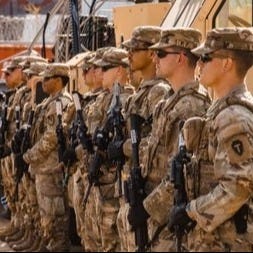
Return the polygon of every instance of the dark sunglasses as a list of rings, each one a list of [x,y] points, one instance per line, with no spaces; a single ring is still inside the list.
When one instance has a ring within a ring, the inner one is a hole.
[[[54,76],[50,76],[52,77],[44,77],[43,80],[45,82],[49,81],[51,79],[56,77]]]
[[[102,72],[105,72],[109,70],[110,69],[115,68],[115,66],[106,66],[102,67]]]
[[[84,75],[85,73],[86,75],[91,68],[84,68],[83,71]]]
[[[222,59],[227,58],[232,58],[232,59],[234,58],[228,55],[216,54],[205,54],[200,56],[200,61],[202,61],[204,63],[211,62],[214,58],[218,58]]]
[[[156,50],[155,52],[157,56],[157,57],[161,59],[161,58],[165,58],[167,55],[172,54],[180,54],[180,52],[169,52],[162,50]]]
[[[200,56],[200,61],[204,63],[205,63],[209,62],[213,60],[213,56],[212,58],[210,54],[205,54]]]

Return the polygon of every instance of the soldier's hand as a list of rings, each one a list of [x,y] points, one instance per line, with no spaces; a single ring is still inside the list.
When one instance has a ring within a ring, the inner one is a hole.
[[[26,163],[23,158],[23,154],[19,153],[20,154],[16,154],[14,159],[14,163],[15,167],[16,168],[18,173],[17,174],[21,173],[22,174],[23,172],[27,172],[28,170],[29,164]]]
[[[6,145],[1,145],[0,148],[0,159],[4,158],[10,155],[11,153],[11,149]]]
[[[170,216],[168,225],[168,229],[173,233],[178,233],[179,231],[177,230],[180,230],[181,233],[185,233],[186,234],[192,229],[196,226],[197,223],[189,217],[186,211],[186,205],[184,204],[182,204],[178,206],[175,206],[172,208]]]
[[[131,225],[133,230],[135,230],[135,228],[143,226],[146,222],[150,215],[147,212],[144,207],[142,203],[139,205],[135,206],[131,206],[129,209],[128,216],[127,216],[129,224]]]
[[[107,152],[108,158],[111,161],[121,161],[125,159],[125,157],[123,151],[123,141],[113,141],[108,144]]]
[[[62,161],[64,164],[64,166],[68,167],[73,165],[77,160],[76,154],[74,149],[73,148],[69,148],[65,150],[62,157]]]

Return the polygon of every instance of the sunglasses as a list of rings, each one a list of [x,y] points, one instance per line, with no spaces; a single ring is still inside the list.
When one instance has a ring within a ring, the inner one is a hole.
[[[162,50],[156,50],[155,52],[157,56],[157,57],[161,59],[166,57],[167,55],[172,54],[180,54],[180,52],[169,52]]]
[[[204,63],[211,62],[214,58],[218,58],[222,59],[227,58],[232,58],[231,56],[218,54],[205,54],[200,56],[200,61],[202,61]]]
[[[105,72],[109,70],[110,69],[115,68],[115,66],[106,66],[102,67],[102,72]]]
[[[212,58],[210,54],[205,54],[200,56],[200,61],[204,63],[211,62],[213,60],[213,56]]]
[[[54,76],[50,76],[52,77],[45,77],[44,76],[43,81],[46,82],[53,78],[57,78]]]
[[[86,75],[91,68],[84,68],[83,71],[84,75],[85,73]]]

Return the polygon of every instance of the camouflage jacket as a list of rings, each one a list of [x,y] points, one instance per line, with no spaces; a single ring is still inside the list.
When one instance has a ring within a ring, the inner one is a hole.
[[[31,172],[34,174],[50,174],[58,171],[58,150],[57,152],[58,142],[56,132],[57,117],[56,112],[56,99],[60,99],[62,103],[63,113],[66,109],[68,104],[71,100],[70,95],[66,92],[61,91],[54,96],[50,96],[37,106],[34,116],[34,123],[31,130],[31,143],[32,145],[23,156],[24,160],[31,165]]]
[[[253,97],[246,89],[244,85],[242,85],[223,98],[215,101],[208,111],[204,123],[203,132],[196,148],[197,159],[200,160],[207,161],[212,164],[212,174],[206,173],[205,168],[200,165],[199,170],[200,178],[201,182],[199,192],[200,196],[190,202],[187,207],[188,214],[192,219],[196,220],[198,225],[192,233],[196,233],[194,237],[193,250],[197,250],[200,245],[212,248],[215,245],[219,245],[219,249],[233,251],[247,251],[252,250],[253,241],[252,220],[252,209],[249,213],[248,222],[248,230],[240,235],[237,231],[235,224],[235,215],[244,204],[250,205],[250,200],[252,188],[252,178],[248,177],[253,165],[253,121],[252,117],[253,113]],[[206,146],[206,152],[198,152],[198,149],[202,149]],[[245,214],[239,218],[239,223],[243,222]],[[207,146],[203,140],[207,140]]]
[[[182,88],[171,96],[168,100],[161,101],[156,108],[153,119],[152,131],[148,141],[148,145],[145,153],[147,154],[144,159],[143,168],[143,173],[146,177],[146,190],[149,195],[144,201],[144,206],[154,220],[161,224],[165,221],[169,213],[169,210],[173,203],[173,194],[169,194],[161,195],[161,186],[157,187],[161,182],[164,179],[170,175],[172,159],[177,154],[178,150],[179,122],[184,121],[188,118],[196,115],[201,116],[205,115],[206,112],[210,105],[210,99],[206,90],[197,82],[187,84]],[[167,192],[172,192],[172,189],[168,191],[168,185],[164,186]],[[161,204],[163,208],[158,210],[157,206]]]

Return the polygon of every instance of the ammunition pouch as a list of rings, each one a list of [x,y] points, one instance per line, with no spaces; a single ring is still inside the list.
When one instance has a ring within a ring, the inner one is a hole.
[[[204,127],[205,123],[205,119],[204,119],[200,117],[194,117],[189,119],[184,123],[183,130],[184,137],[186,148],[189,152],[193,152],[197,150],[200,140],[201,136],[200,132],[201,133]]]

